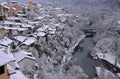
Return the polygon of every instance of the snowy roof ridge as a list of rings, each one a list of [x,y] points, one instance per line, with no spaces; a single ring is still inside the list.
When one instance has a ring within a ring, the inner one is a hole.
[[[4,37],[4,39],[0,40],[0,44],[3,45],[7,46],[13,42],[12,40],[7,37]]]
[[[37,60],[31,55],[33,54],[24,50],[22,50],[20,51],[15,53],[14,55],[16,59],[17,62],[19,62],[25,58],[30,58],[28,59]],[[29,56],[30,55],[32,56]]]
[[[15,60],[14,56],[10,53],[7,54],[0,50],[0,66],[2,66],[10,62]]]
[[[10,79],[27,79],[21,71],[17,70],[15,70],[15,73],[10,75]]]

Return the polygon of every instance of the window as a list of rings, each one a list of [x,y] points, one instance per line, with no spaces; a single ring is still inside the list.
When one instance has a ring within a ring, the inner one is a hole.
[[[4,66],[0,66],[0,75],[4,73]]]

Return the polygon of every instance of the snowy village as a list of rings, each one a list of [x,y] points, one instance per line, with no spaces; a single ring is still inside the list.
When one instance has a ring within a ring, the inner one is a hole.
[[[108,7],[106,10],[102,9],[102,11],[96,7],[86,10],[86,9],[84,4],[84,8],[76,4],[74,4],[78,7],[72,7],[73,5],[72,0],[68,1],[72,3],[70,6],[67,6],[67,1],[62,3],[56,0],[56,5],[46,4],[41,4],[33,0],[26,2],[22,4],[15,0],[4,0],[0,2],[0,79],[120,79],[120,22],[120,16],[113,16],[114,13],[108,14],[107,13],[102,15],[102,12],[108,11]],[[85,3],[80,0],[76,0],[74,1],[82,5],[82,3],[90,5],[95,2],[99,7],[100,2],[97,4],[97,0],[93,0],[91,4],[89,1]],[[59,6],[55,6],[59,3],[68,7],[64,8]],[[97,14],[91,15],[84,12],[89,11]],[[77,10],[78,14],[74,14]],[[100,13],[98,16],[97,12]],[[95,9],[95,13],[94,10],[92,10]],[[108,0],[103,0],[106,1]],[[79,11],[80,8],[80,13]]]

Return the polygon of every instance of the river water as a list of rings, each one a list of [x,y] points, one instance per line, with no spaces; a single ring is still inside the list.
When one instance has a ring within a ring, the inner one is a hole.
[[[74,56],[77,60],[78,61],[74,64],[79,65],[83,68],[84,72],[90,77],[87,79],[92,79],[96,76],[96,72],[93,66],[95,65],[95,66],[99,65],[99,62],[97,60],[93,60],[89,54],[90,50],[90,49],[93,45],[94,41],[93,42],[93,38],[86,38],[83,40],[84,41],[80,43],[79,46],[77,46],[74,52],[75,52],[75,56]]]

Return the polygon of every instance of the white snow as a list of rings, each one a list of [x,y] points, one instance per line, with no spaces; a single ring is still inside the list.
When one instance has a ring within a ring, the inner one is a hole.
[[[30,24],[38,24],[40,22],[38,21],[34,21],[36,22],[30,21],[27,22]]]
[[[26,45],[30,45],[36,41],[36,38],[34,37],[27,37],[27,39],[22,43]]]
[[[7,2],[2,2],[1,5],[2,6],[8,9],[9,9],[11,8],[4,5],[7,4]]]
[[[8,64],[7,63],[7,67],[9,75],[12,74],[16,73],[15,72],[15,70]]]
[[[24,36],[15,36],[14,38],[19,41],[21,42],[26,41],[24,40],[28,37]]]
[[[7,46],[11,44],[13,41],[10,39],[6,37],[3,37],[5,38],[0,40],[0,44],[3,45]]]
[[[20,69],[20,67],[16,61],[12,61],[9,63],[7,64],[10,65],[15,71],[16,67],[18,69]]]
[[[44,32],[46,30],[44,28],[40,28],[36,30],[39,31]]]
[[[28,15],[25,14],[16,14],[21,17],[26,16]]]
[[[44,32],[39,32],[38,31],[37,36],[45,36],[47,34]]]
[[[17,73],[13,74],[10,75],[10,79],[27,79],[23,74],[22,72],[16,70],[16,72]]]
[[[45,18],[41,16],[40,16],[38,17],[36,17],[35,20],[41,20]]]
[[[0,50],[0,66],[2,66],[10,62],[10,61],[14,61],[15,59],[11,53],[7,54],[4,52]]]
[[[5,21],[4,20],[4,25],[14,25],[15,22]]]
[[[112,53],[96,53],[98,57],[99,58],[105,60],[114,65],[115,65],[116,60],[116,56],[111,54]],[[116,63],[117,67],[119,67],[120,69],[120,65],[117,60],[117,65]]]
[[[27,52],[23,50],[20,51],[14,54],[15,57],[17,62],[20,62],[22,59],[27,58],[34,60],[36,59],[33,57],[31,52]]]
[[[9,30],[11,29],[12,30],[17,30],[19,28],[15,27],[10,27],[7,26],[3,27],[4,29]]]
[[[20,28],[16,30],[20,31],[25,31],[29,29],[27,28]]]
[[[99,78],[100,79],[116,79],[116,75],[106,69],[99,67],[94,68],[96,69],[97,74]],[[118,78],[117,77],[117,79],[118,79]]]
[[[16,25],[17,26],[18,25],[22,25],[22,23],[19,23],[11,21],[4,21],[4,25]]]
[[[17,17],[8,17],[7,20],[21,20],[21,18]]]
[[[34,29],[32,28],[36,28],[34,26],[27,24],[22,24],[22,27],[30,28]]]

